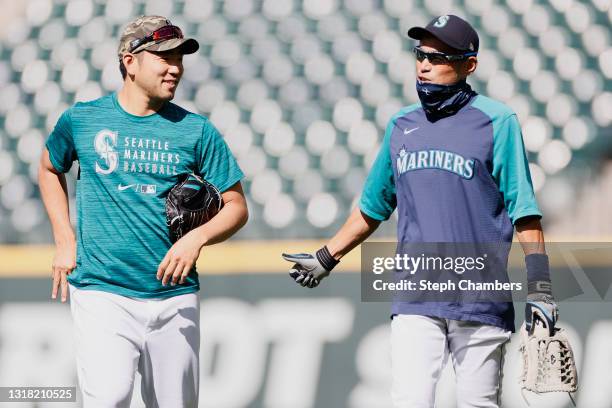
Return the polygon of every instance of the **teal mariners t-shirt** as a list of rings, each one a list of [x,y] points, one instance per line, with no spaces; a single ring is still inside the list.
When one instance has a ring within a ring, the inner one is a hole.
[[[143,298],[163,298],[197,291],[200,287],[195,266],[183,284],[163,286],[156,278],[158,265],[172,245],[169,239],[165,213],[165,198],[181,174],[195,172],[224,192],[244,176],[230,150],[217,130],[207,118],[190,112],[168,101],[158,113],[143,117],[132,115],[123,110],[115,93],[93,101],[76,104],[63,113],[46,143],[52,165],[60,172],[67,172],[76,159],[79,163],[79,176],[76,189],[77,212],[76,223],[77,252],[76,267],[67,280],[77,288],[107,291],[125,296]]]

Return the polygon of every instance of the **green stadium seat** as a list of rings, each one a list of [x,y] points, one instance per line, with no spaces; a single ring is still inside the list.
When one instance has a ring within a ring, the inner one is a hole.
[[[508,103],[515,111],[523,127],[533,181],[550,220],[564,208],[563,197],[571,197],[571,179],[566,177],[594,146],[607,145],[605,132],[612,122],[610,82],[612,78],[612,51],[608,26],[612,20],[612,8],[607,0],[538,2],[531,0],[511,0],[501,3],[490,0],[437,1],[369,0],[283,2],[271,0],[233,0],[218,2],[211,0],[166,1],[162,0],[32,0],[25,6],[23,16],[10,23],[0,44],[0,115],[4,130],[0,135],[0,227],[6,240],[17,243],[52,239],[35,184],[38,155],[57,118],[72,103],[96,98],[121,87],[117,56],[117,38],[123,26],[135,16],[145,13],[164,14],[201,42],[201,53],[184,57],[186,71],[175,101],[188,109],[208,116],[223,134],[247,176],[244,183],[251,212],[250,230],[241,231],[239,237],[301,238],[329,236],[356,203],[367,172],[375,158],[389,118],[403,106],[417,101],[414,85],[414,59],[406,30],[448,10],[475,23],[481,38],[478,69],[470,81],[473,88]],[[393,233],[393,222],[380,227],[381,233]],[[73,182],[77,170],[75,165],[67,177]]]

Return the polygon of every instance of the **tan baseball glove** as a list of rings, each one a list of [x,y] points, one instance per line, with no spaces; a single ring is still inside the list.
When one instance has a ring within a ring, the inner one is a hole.
[[[539,320],[538,323],[531,326],[531,330],[528,331],[524,323],[520,329],[521,342],[520,349],[523,360],[523,369],[520,381],[522,389],[538,393],[555,392],[565,392],[572,393],[577,390],[578,379],[574,355],[564,329],[560,328],[554,328],[552,336],[547,326]]]

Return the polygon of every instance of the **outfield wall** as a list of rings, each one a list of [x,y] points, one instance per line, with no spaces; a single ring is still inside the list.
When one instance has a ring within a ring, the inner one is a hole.
[[[341,270],[315,290],[307,290],[295,285],[282,269],[285,265],[279,260],[267,274],[255,267],[243,273],[231,268],[202,271],[201,312],[202,337],[201,352],[201,407],[334,408],[338,407],[389,408],[390,357],[389,352],[389,305],[385,303],[365,303],[360,301],[360,275],[346,269],[355,266],[357,258],[347,258]],[[49,301],[50,281],[42,269],[21,278],[4,272],[0,282],[0,386],[76,386],[69,306]],[[610,302],[585,302],[567,301],[561,303],[561,325],[568,330],[578,361],[581,389],[577,396],[578,408],[612,408],[612,345],[612,311]],[[517,378],[521,368],[517,340],[515,336],[506,350],[503,383],[503,408],[527,407],[519,391]],[[448,365],[438,388],[439,408],[454,408],[453,369]],[[525,393],[532,407],[563,408],[571,406],[567,394],[541,396]],[[142,407],[137,384],[132,407]],[[516,303],[517,314],[522,317],[523,304]],[[13,406],[30,407],[34,404],[22,403]],[[41,249],[39,258],[49,255]],[[517,327],[523,321],[517,317]]]

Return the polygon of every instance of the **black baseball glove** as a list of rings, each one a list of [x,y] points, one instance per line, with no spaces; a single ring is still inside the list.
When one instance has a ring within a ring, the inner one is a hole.
[[[166,199],[166,203],[165,208],[170,241],[174,243],[191,230],[200,226],[207,222],[217,214],[223,206],[223,201],[220,192],[216,187],[199,176],[194,174],[185,174],[180,176],[179,181],[170,191]]]

